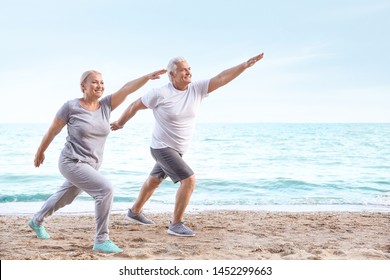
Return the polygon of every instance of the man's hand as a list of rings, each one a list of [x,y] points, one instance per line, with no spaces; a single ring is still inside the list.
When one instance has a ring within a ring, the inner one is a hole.
[[[112,131],[115,131],[123,128],[124,127],[123,125],[119,125],[118,121],[116,121],[110,124],[110,126]]]
[[[247,68],[252,66],[256,63],[263,58],[264,54],[265,53],[262,53],[254,57],[249,59],[246,63],[247,63]]]

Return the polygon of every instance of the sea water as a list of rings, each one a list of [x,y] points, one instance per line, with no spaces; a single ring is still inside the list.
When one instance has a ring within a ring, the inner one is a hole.
[[[198,124],[189,149],[184,158],[194,171],[197,179],[196,188],[192,196],[188,210],[220,209],[286,211],[390,211],[390,124]],[[66,128],[56,137],[47,150],[44,164],[37,168],[33,166],[34,155],[49,125],[45,124],[0,124],[0,214],[31,213],[37,211],[46,199],[57,190],[64,180],[57,168],[58,157],[66,139]],[[149,146],[153,124],[146,123],[129,123],[124,129],[110,133],[106,143],[103,163],[100,170],[115,186],[115,194],[113,211],[123,211],[134,202],[143,183],[154,165],[154,161],[150,155]],[[172,211],[178,185],[166,179],[145,206],[147,211]],[[82,194],[69,206],[64,207],[61,211],[68,213],[94,213],[94,201],[86,194]]]

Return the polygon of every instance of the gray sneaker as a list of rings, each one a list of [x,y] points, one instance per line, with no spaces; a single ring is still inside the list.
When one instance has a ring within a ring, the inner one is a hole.
[[[138,224],[147,225],[155,224],[152,220],[148,219],[142,212],[140,213],[135,213],[130,210],[132,209],[129,209],[127,214],[126,217],[128,219],[137,222]]]
[[[169,227],[168,228],[167,233],[172,235],[184,237],[191,237],[195,236],[195,234],[189,227],[185,226],[183,222],[181,222],[174,224],[170,223]]]

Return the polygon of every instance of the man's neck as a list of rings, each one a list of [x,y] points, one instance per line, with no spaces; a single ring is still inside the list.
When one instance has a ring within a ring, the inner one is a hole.
[[[184,84],[183,82],[183,84],[172,82],[172,84],[174,87],[176,89],[180,91],[184,91],[188,89],[188,84],[186,83]]]

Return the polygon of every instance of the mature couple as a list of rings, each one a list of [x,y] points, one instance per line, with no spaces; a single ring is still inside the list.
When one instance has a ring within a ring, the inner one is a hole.
[[[144,205],[164,179],[169,176],[174,183],[181,182],[176,194],[173,217],[168,227],[168,233],[177,236],[195,236],[194,232],[183,224],[183,216],[195,186],[195,176],[193,171],[182,158],[191,140],[198,108],[203,99],[210,93],[230,82],[263,57],[262,53],[244,62],[224,71],[210,79],[196,82],[191,82],[192,72],[188,62],[182,57],[173,58],[165,69],[156,71],[129,82],[113,94],[103,97],[104,85],[102,74],[94,70],[86,71],[82,76],[80,82],[83,97],[68,101],[60,108],[47,132],[43,138],[35,156],[34,165],[38,168],[45,158],[44,153],[57,134],[67,125],[68,137],[59,159],[59,170],[66,180],[57,192],[51,196],[29,222],[29,226],[34,230],[38,238],[51,238],[42,224],[45,218],[66,205],[70,204],[83,190],[95,199],[96,233],[92,250],[108,253],[122,252],[122,250],[110,240],[108,227],[114,188],[108,180],[98,172],[102,162],[104,145],[110,130],[119,130],[140,110],[151,108],[156,120],[151,142],[151,153],[156,162],[149,176],[143,185],[133,206],[128,210],[127,217],[142,224],[154,224],[141,212]],[[167,71],[170,83],[160,88],[152,90],[134,102],[126,109],[118,120],[110,124],[110,113],[124,101],[128,95],[134,92],[151,80],[157,79]]]

